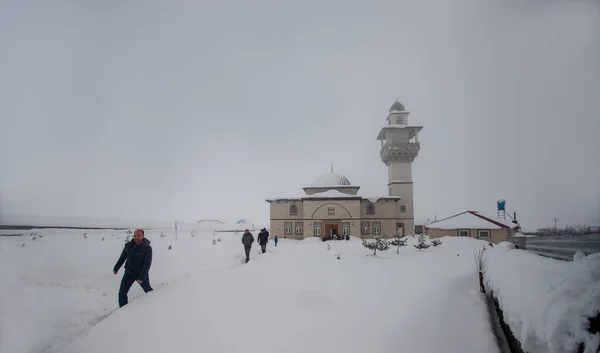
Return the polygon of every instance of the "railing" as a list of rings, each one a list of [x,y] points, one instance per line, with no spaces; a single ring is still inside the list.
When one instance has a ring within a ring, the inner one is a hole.
[[[579,251],[586,255],[600,252],[600,234],[592,234],[588,235],[570,235],[548,236],[526,237],[521,237],[511,238],[510,241],[514,243],[517,248],[532,252],[542,256],[568,261],[572,261],[575,253]]]
[[[382,160],[387,161],[405,161],[412,162],[418,154],[420,147],[420,143],[416,142],[411,142],[407,143],[387,143],[382,146],[380,153]]]

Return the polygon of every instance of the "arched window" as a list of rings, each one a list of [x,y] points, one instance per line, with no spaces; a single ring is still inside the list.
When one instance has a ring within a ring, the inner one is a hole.
[[[400,117],[397,117],[396,120],[396,124],[403,124],[403,119],[400,115]]]
[[[375,214],[375,205],[373,203],[369,202],[366,207],[366,213],[369,214]]]
[[[298,213],[298,209],[296,205],[295,204],[291,204],[293,205],[290,205],[289,210],[289,214],[292,215],[297,215]]]

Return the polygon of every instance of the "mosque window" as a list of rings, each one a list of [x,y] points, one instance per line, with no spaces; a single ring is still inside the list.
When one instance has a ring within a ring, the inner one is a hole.
[[[333,216],[331,215],[335,215],[335,207],[329,207],[328,210],[328,215]]]
[[[289,214],[292,215],[296,215],[298,214],[298,210],[297,205],[293,204],[291,206],[290,204],[289,210]]]
[[[284,234],[289,235],[293,234],[292,233],[292,222],[285,222],[284,227]]]
[[[373,233],[374,235],[378,235],[381,234],[381,223],[379,222],[373,222],[372,227],[373,225]]]
[[[400,212],[402,213],[406,213],[406,205],[401,205],[400,208]]]
[[[314,236],[321,236],[321,223],[314,223]]]
[[[396,124],[403,124],[403,118],[401,117],[397,117],[396,120]]]
[[[362,235],[368,235],[370,232],[370,226],[369,222],[362,222],[361,227],[361,231]]]
[[[369,202],[366,207],[366,213],[369,214],[375,214],[375,205],[373,203]]]
[[[301,222],[296,222],[295,227],[295,234],[298,235],[302,235],[303,233],[303,223]]]
[[[348,223],[342,223],[342,235],[345,236],[350,235],[350,224]]]

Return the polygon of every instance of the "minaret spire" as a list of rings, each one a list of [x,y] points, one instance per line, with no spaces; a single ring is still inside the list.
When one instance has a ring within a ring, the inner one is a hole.
[[[333,175],[333,164],[331,164],[331,172]]]

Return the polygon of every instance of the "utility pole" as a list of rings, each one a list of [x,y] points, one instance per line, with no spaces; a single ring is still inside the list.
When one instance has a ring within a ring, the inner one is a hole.
[[[557,218],[554,218],[554,227],[556,231],[557,229]]]
[[[175,221],[175,237],[177,241],[177,221]]]

